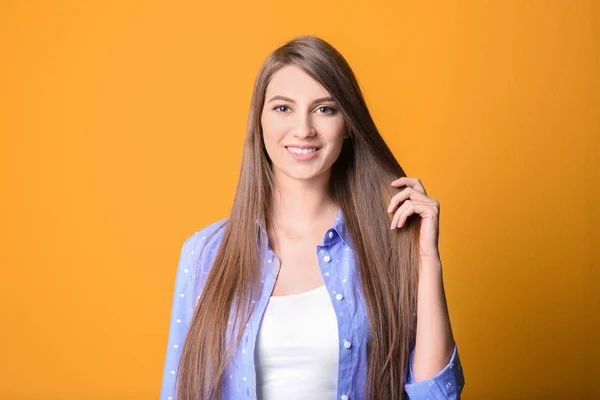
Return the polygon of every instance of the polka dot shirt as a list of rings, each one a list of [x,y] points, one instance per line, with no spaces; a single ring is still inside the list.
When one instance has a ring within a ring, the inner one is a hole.
[[[367,361],[366,345],[369,333],[369,325],[366,312],[366,307],[355,273],[354,252],[344,224],[343,216],[340,209],[333,225],[325,234],[322,243],[316,247],[320,270],[337,316],[339,351],[337,390],[336,400],[356,400],[364,398]],[[187,329],[224,231],[227,217],[204,228],[187,238],[182,247],[176,275],[167,346],[160,397],[161,400],[175,400],[177,368],[181,350]],[[244,331],[242,340],[225,372],[225,382],[222,389],[224,399],[257,399],[254,353],[259,325],[275,283],[279,267],[279,259],[270,249],[264,228],[260,226],[260,233],[267,243],[264,249],[264,268],[262,296],[254,300],[256,309]],[[410,400],[458,400],[464,384],[464,377],[456,345],[449,363],[435,376],[428,380],[416,382],[412,370],[414,351],[410,354],[409,369],[405,384],[405,390]],[[290,393],[289,399],[301,399],[299,394]]]

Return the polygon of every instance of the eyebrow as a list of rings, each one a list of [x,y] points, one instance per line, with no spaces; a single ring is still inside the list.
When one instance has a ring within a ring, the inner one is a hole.
[[[277,95],[273,97],[268,101],[269,103],[276,100],[281,100],[296,104],[296,102],[292,99],[288,97],[279,95]],[[324,98],[320,98],[313,100],[311,104],[319,103],[324,102],[335,102],[335,100],[331,97],[322,97]]]

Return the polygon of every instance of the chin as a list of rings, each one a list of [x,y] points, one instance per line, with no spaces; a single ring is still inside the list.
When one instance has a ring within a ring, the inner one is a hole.
[[[323,173],[322,171],[316,172],[313,171],[309,172],[302,173],[296,172],[292,172],[285,174],[289,177],[293,179],[302,180],[308,180],[315,179],[322,175]]]
[[[292,179],[299,180],[309,180],[313,178],[315,178],[316,175],[312,174],[285,174]]]

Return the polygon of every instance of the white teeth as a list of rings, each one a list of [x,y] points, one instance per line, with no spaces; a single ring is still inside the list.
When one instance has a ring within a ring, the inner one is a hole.
[[[303,149],[292,147],[288,147],[288,150],[293,153],[296,154],[307,154],[312,153],[317,150],[315,149],[317,148]]]

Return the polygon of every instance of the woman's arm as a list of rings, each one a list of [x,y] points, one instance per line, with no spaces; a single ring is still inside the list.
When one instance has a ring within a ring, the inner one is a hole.
[[[422,259],[419,274],[417,305],[417,325],[413,372],[416,382],[432,378],[437,374],[448,364],[453,353],[455,344],[450,322],[443,284],[441,262],[439,258],[435,259]]]
[[[409,372],[405,389],[411,399],[458,399],[464,383],[464,378],[452,332],[443,284],[441,260],[438,247],[439,229],[439,215],[440,203],[435,199],[428,196],[422,184],[418,178],[402,177],[392,182],[392,186],[407,186],[403,190],[393,196],[388,207],[388,213],[394,212],[390,229],[401,228],[409,216],[417,214],[422,218],[419,235],[419,275],[417,299],[417,322],[415,347],[410,355]]]
[[[421,271],[418,285],[417,326],[416,343],[409,359],[409,371],[405,386],[405,390],[411,400],[437,399],[442,400],[458,400],[464,386],[464,376],[457,348],[453,338],[445,298],[442,280],[441,261],[428,259],[421,262]]]
[[[160,398],[162,400],[172,400],[176,399],[175,386],[180,354],[185,338],[186,331],[192,314],[191,310],[194,306],[192,293],[193,291],[193,266],[190,255],[192,251],[190,238],[183,243],[179,259],[176,276],[170,318],[168,341],[164,362]]]

